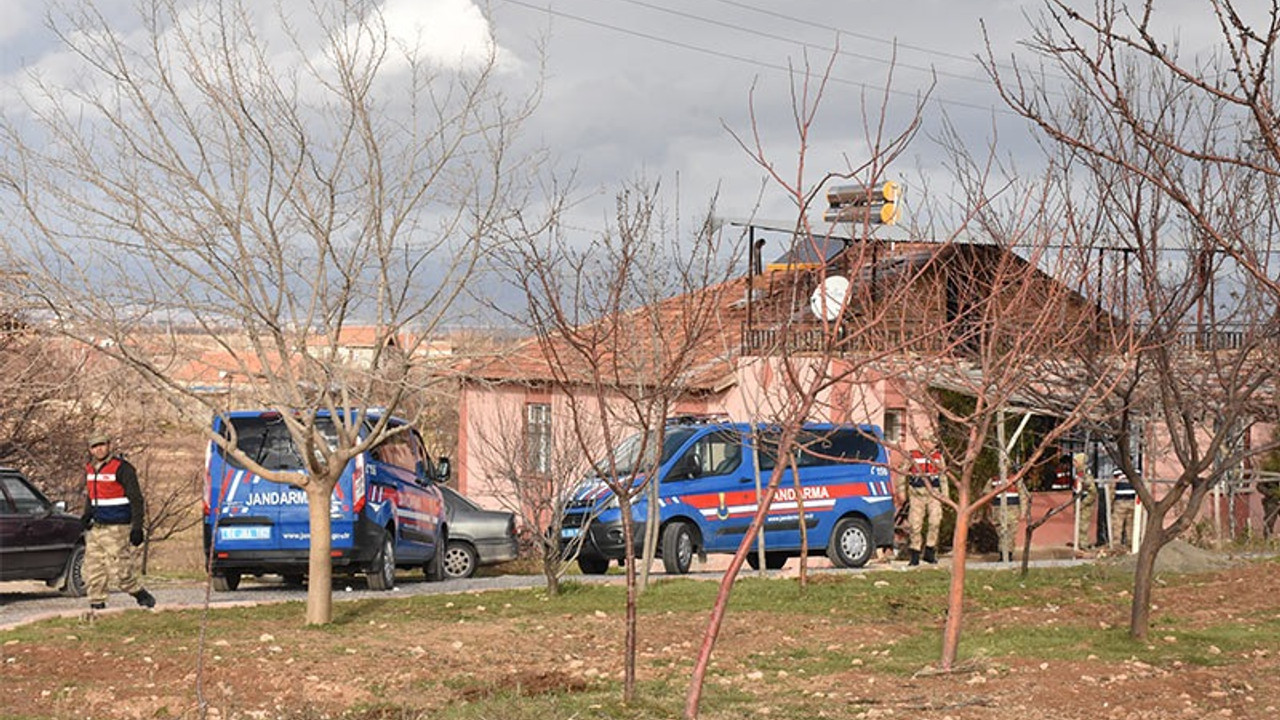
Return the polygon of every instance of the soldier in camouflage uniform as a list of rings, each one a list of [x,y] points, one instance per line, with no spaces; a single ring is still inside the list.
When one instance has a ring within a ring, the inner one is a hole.
[[[1030,499],[1023,482],[1019,482],[997,495],[991,503],[996,513],[999,536],[1000,562],[1010,562],[1014,560],[1014,552],[1016,548],[1016,532],[1020,521],[1028,511]],[[992,480],[992,486],[1000,486],[999,478]]]
[[[1116,468],[1113,473],[1111,512],[1111,523],[1109,547],[1116,547],[1127,548],[1132,542],[1132,533],[1137,497],[1136,489],[1132,484],[1122,469]]]
[[[82,521],[87,530],[84,569],[91,612],[105,608],[111,583],[114,579],[120,589],[134,597],[139,606],[155,607],[155,598],[142,586],[135,573],[135,548],[143,543],[144,502],[134,467],[120,456],[111,454],[111,439],[105,435],[96,435],[90,439],[90,460],[86,465],[86,503]]]
[[[937,547],[942,516],[942,497],[947,491],[947,485],[944,480],[941,451],[934,450],[928,455],[919,450],[912,450],[912,467],[907,478],[908,518],[910,529],[909,549],[910,553],[909,565],[916,566],[922,561],[932,564],[937,563]],[[927,519],[928,525],[927,534],[924,527]]]
[[[1098,492],[1096,483],[1087,465],[1087,456],[1083,453],[1076,453],[1073,457],[1073,491],[1078,500],[1077,511],[1079,515],[1075,549],[1079,551],[1090,549],[1095,545],[1091,536],[1096,533]]]

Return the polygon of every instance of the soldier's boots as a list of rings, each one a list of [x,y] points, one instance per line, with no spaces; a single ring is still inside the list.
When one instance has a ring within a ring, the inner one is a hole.
[[[936,549],[933,547],[925,547],[922,560],[926,563],[933,564],[937,564]]]
[[[910,559],[908,565],[911,566],[919,566],[921,558],[921,553],[919,550],[911,549],[910,552]]]
[[[132,594],[138,605],[147,608],[153,608],[156,604],[156,600],[154,596],[149,593],[146,589],[142,589]]]

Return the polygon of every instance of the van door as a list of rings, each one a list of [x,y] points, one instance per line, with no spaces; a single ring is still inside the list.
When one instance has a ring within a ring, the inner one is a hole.
[[[243,467],[231,456],[212,445],[209,468],[211,484],[209,502],[215,527],[211,528],[215,547],[229,552],[240,551],[305,550],[309,548],[310,527],[306,493],[297,486],[267,480]],[[267,469],[303,473],[303,464],[283,419],[275,412],[232,414],[230,420],[236,439],[237,448]],[[332,434],[332,422],[327,419],[319,419],[322,433]],[[334,534],[341,534],[341,522],[334,518]],[[335,538],[335,550],[345,545]],[[223,429],[225,435],[231,436],[230,430]],[[345,547],[350,545],[349,535]]]
[[[687,503],[697,508],[702,517],[703,542],[707,551],[714,552],[737,547],[757,507],[750,460],[743,460],[747,455],[743,436],[735,429],[718,429],[701,436],[675,460],[663,481],[663,496],[677,494]]]
[[[439,489],[435,488],[429,477],[431,466],[416,430],[408,430],[391,436],[369,452],[369,460],[366,465],[366,476],[369,487],[369,503],[365,506],[373,513],[385,506],[396,528],[396,563],[415,564],[424,561],[434,552],[443,504]]]

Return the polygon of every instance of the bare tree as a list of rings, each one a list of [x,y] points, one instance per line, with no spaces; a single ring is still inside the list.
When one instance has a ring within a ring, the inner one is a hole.
[[[627,595],[625,615],[624,700],[631,701],[635,691],[637,573],[635,499],[654,483],[667,419],[690,403],[690,388],[703,375],[716,372],[724,361],[699,355],[722,307],[739,297],[740,285],[727,282],[733,263],[722,250],[720,230],[707,212],[688,230],[681,229],[678,211],[673,221],[665,212],[658,183],[636,181],[617,194],[615,226],[580,244],[564,227],[524,228],[497,252],[528,300],[528,325],[535,334],[548,387],[554,391],[557,410],[551,417],[568,426],[554,437],[569,438],[570,449],[617,500],[623,526]],[[628,435],[638,438],[632,462],[624,462],[615,451]],[[659,530],[651,515],[645,524],[647,533]]]
[[[29,75],[20,113],[6,117],[0,183],[19,216],[7,260],[27,273],[24,290],[63,333],[124,363],[184,411],[207,416],[226,409],[182,379],[180,371],[202,343],[223,354],[227,371],[252,380],[244,391],[250,402],[279,410],[307,464],[305,476],[269,471],[236,450],[235,438],[208,433],[210,439],[263,478],[300,485],[308,497],[311,537],[307,623],[326,623],[331,619],[330,496],[349,460],[386,437],[389,417],[415,392],[417,351],[448,316],[476,260],[480,239],[493,233],[536,164],[515,156],[514,133],[532,109],[538,93],[511,101],[499,89],[498,51],[492,38],[482,38],[462,58],[433,58],[399,27],[389,26],[377,4],[353,1],[317,4],[306,16],[258,3],[150,0],[139,7],[136,31],[125,31],[94,4],[77,5],[49,20],[62,42],[71,75]],[[354,324],[373,325],[378,336],[371,357],[354,363],[341,346],[342,329]],[[333,416],[337,442],[331,445],[316,426],[321,411]],[[366,408],[375,402],[387,410],[365,430]],[[199,341],[169,332],[177,323],[195,327]]]
[[[760,564],[764,566],[762,529],[786,469],[799,484],[794,462],[783,461],[802,449],[804,423],[816,415],[836,416],[850,409],[829,407],[833,389],[873,366],[875,362],[901,349],[900,342],[887,347],[870,340],[896,306],[892,297],[884,295],[874,276],[857,281],[879,258],[879,244],[872,236],[872,219],[869,214],[842,219],[858,237],[836,239],[837,223],[821,225],[810,219],[810,211],[829,181],[858,181],[869,198],[886,181],[888,165],[904,151],[919,128],[920,104],[898,131],[887,128],[887,97],[882,97],[878,115],[864,113],[863,120],[868,156],[837,173],[822,173],[815,184],[806,165],[818,110],[822,104],[832,66],[817,71],[807,64],[793,73],[792,92],[798,159],[794,166],[777,164],[767,151],[753,117],[751,137],[735,135],[741,147],[794,206],[797,215],[789,255],[796,265],[814,267],[812,271],[792,273],[770,293],[762,277],[747,290],[751,298],[761,297],[754,316],[762,329],[748,328],[751,358],[743,358],[741,373],[778,378],[777,382],[758,382],[753,385],[769,389],[751,404],[776,431],[775,448],[779,459],[758,498],[754,516],[721,581],[699,649],[686,699],[684,717],[697,718],[702,690],[734,584],[752,544],[759,544]],[[835,295],[828,292],[828,280],[840,277],[843,282],[853,277],[846,292]],[[817,297],[814,313],[807,316],[800,310],[809,306],[812,297]],[[806,552],[802,552],[801,571],[804,578]],[[832,253],[833,246],[844,245],[842,252]]]
[[[1280,128],[1276,123],[1273,63],[1280,35],[1280,3],[1250,4],[1214,0],[1201,7],[1220,33],[1207,53],[1186,54],[1175,38],[1162,36],[1162,11],[1151,1],[1132,7],[1105,1],[1084,14],[1064,2],[1049,0],[1026,45],[1056,73],[1067,93],[1051,89],[1049,78],[1020,65],[1004,73],[990,60],[990,72],[1007,104],[1030,121],[1058,149],[1053,157],[1067,197],[1078,197],[1074,211],[1083,219],[1069,239],[1079,246],[1096,246],[1098,235],[1078,231],[1087,225],[1102,231],[1124,255],[1113,264],[1126,285],[1116,309],[1135,329],[1123,368],[1126,378],[1101,429],[1116,463],[1137,483],[1141,504],[1148,514],[1138,558],[1129,634],[1144,639],[1148,632],[1153,567],[1160,549],[1194,523],[1207,493],[1228,473],[1253,454],[1269,450],[1268,440],[1244,442],[1255,422],[1276,420],[1275,351],[1280,290],[1275,269],[1280,169]],[[1163,495],[1156,497],[1148,468],[1136,468],[1131,450],[1139,440],[1150,452],[1156,444],[1177,463]]]
[[[486,493],[492,495],[501,506],[517,514],[525,536],[536,544],[540,552],[540,562],[549,595],[559,595],[561,577],[576,558],[585,535],[580,535],[562,547],[563,501],[589,472],[590,466],[585,463],[570,415],[545,417],[548,435],[544,438],[525,431],[526,421],[516,403],[508,403],[491,414],[471,418],[467,432],[474,445]],[[592,433],[590,427],[583,427],[582,443],[599,448],[604,442],[599,432]],[[514,348],[510,353],[541,352],[535,340]],[[472,369],[475,383],[485,372],[483,366]],[[500,392],[496,383],[485,383],[491,395]]]
[[[88,361],[85,353],[69,347],[42,327],[23,320],[22,313],[0,313],[0,393],[5,399],[0,413],[0,464],[17,466],[24,470],[45,493],[76,506],[83,493],[83,463],[86,457],[84,443],[94,424],[103,414],[101,388],[94,387],[104,375]]]

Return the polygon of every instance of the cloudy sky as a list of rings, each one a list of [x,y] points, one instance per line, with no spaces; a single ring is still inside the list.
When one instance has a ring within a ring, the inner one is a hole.
[[[905,0],[895,3],[848,0],[384,0],[384,10],[393,30],[420,43],[437,62],[456,63],[484,50],[490,30],[496,38],[505,81],[519,88],[545,76],[545,95],[527,137],[546,147],[560,170],[576,170],[584,225],[604,222],[612,194],[627,180],[656,179],[692,213],[719,191],[719,214],[793,220],[794,211],[732,136],[756,133],[783,175],[794,176],[798,145],[792,108],[792,69],[808,63],[819,73],[831,60],[830,83],[814,126],[805,178],[814,183],[826,171],[842,171],[867,159],[863,103],[875,112],[888,91],[887,130],[892,131],[909,122],[917,96],[931,92],[921,135],[890,172],[917,190],[944,193],[943,154],[935,139],[945,116],[979,152],[989,143],[1034,165],[1034,150],[1024,123],[999,103],[976,56],[985,54],[983,22],[1001,63],[1029,36],[1039,3],[1004,0]],[[27,68],[52,69],[66,63],[43,24],[41,4],[22,0],[0,0],[0,69],[11,83]],[[1158,4],[1170,27],[1192,46],[1214,33],[1200,0],[1166,0]],[[129,17],[132,0],[99,1],[106,20]],[[307,0],[280,0],[291,13],[306,13]]]

